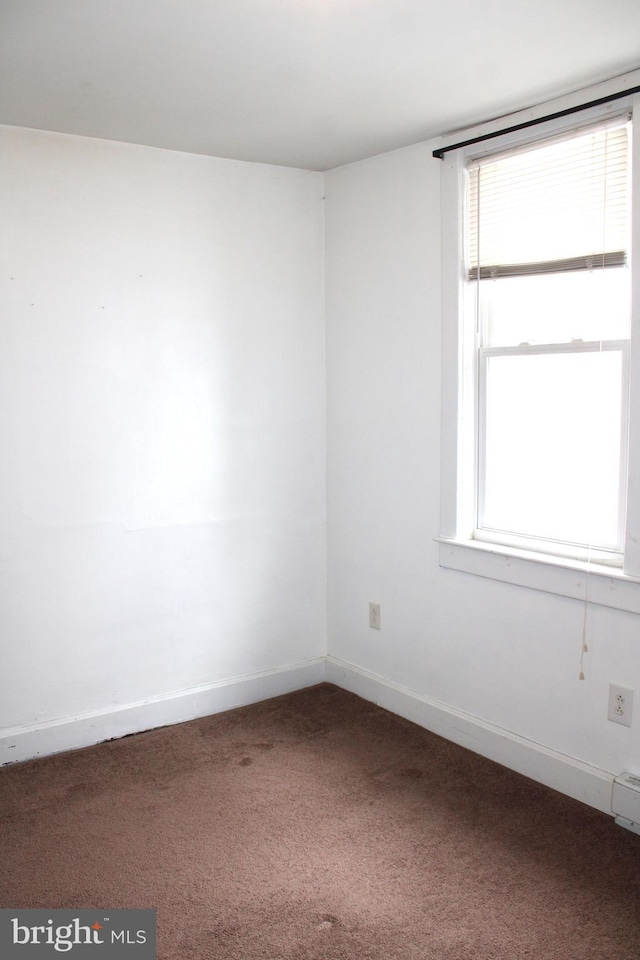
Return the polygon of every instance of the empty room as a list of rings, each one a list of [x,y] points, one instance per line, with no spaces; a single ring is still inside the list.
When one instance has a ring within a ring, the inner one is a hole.
[[[0,0],[0,956],[126,956],[154,960],[638,960],[640,949],[640,135],[640,4],[635,0],[161,0]]]

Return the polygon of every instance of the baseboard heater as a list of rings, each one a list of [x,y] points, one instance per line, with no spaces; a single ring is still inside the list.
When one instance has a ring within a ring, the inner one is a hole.
[[[640,776],[626,772],[615,778],[613,786],[612,807],[616,823],[640,835]]]

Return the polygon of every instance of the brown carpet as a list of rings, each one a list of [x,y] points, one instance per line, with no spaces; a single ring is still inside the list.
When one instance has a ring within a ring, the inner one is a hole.
[[[159,960],[369,960],[637,960],[640,956],[640,838],[614,825],[612,819],[464,750],[346,692],[326,684],[235,711],[0,770],[0,907],[157,907]]]

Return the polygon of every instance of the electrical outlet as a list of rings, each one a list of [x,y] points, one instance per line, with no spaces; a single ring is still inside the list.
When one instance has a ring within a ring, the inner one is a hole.
[[[380,604],[375,602],[369,602],[369,627],[379,630],[381,625],[380,612]]]
[[[610,683],[609,689],[608,712],[608,719],[614,722],[622,724],[630,727],[632,719],[633,693],[633,689],[614,683]]]

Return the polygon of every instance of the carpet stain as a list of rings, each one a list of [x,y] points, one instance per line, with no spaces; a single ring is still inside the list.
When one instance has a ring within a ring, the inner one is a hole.
[[[66,787],[66,799],[71,799],[75,797],[90,797],[95,795],[99,795],[102,791],[100,785],[94,785],[84,782],[73,784]]]
[[[0,907],[155,907],[158,912],[158,960],[640,960],[640,838],[616,826],[609,817],[533,782],[327,684],[247,707],[66,754],[9,766],[0,772]]]
[[[400,770],[400,775],[408,779],[415,780],[423,779],[424,773],[421,769],[414,767],[408,767]]]

